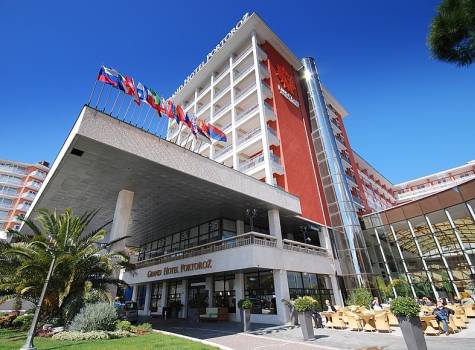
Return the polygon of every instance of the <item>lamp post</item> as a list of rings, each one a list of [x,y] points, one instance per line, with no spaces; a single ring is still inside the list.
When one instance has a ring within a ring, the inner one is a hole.
[[[253,227],[254,219],[257,215],[257,210],[255,209],[246,209],[246,216],[250,217],[249,218],[250,228],[251,233],[253,231]]]
[[[52,275],[56,259],[56,255],[52,253],[52,260],[48,272],[46,279],[43,286],[39,301],[36,308],[35,312],[28,334],[25,344],[19,350],[36,350],[33,341],[38,321],[41,308],[51,275]]]

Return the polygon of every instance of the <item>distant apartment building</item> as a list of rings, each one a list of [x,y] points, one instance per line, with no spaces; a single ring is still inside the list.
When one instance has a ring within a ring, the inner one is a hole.
[[[21,222],[19,218],[25,215],[42,184],[49,170],[49,163],[44,161],[33,164],[7,160],[0,160],[0,239],[9,239],[7,231],[10,229],[19,229]]]

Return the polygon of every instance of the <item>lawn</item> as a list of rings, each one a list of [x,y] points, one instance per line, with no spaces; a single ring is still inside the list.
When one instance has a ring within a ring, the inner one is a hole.
[[[206,350],[217,349],[202,344],[177,337],[170,336],[162,334],[152,333],[151,334],[128,338],[105,340],[83,341],[71,342],[73,341],[55,341],[50,338],[35,338],[35,345],[38,350],[54,349],[58,350],[62,349],[67,350],[94,350],[98,349],[103,350],[127,350],[131,349],[150,350],[154,349],[181,350]],[[23,345],[26,338],[26,332],[21,332],[10,330],[0,329],[0,350],[18,350]]]

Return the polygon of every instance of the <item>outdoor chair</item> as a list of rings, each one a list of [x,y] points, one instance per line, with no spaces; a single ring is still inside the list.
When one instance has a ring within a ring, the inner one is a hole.
[[[378,332],[392,332],[392,330],[390,327],[390,325],[387,317],[386,312],[381,313],[375,314],[374,321],[375,319],[375,327]]]
[[[451,315],[449,317],[448,327],[449,325],[449,333],[455,333],[460,332],[460,331],[454,321],[454,317],[455,316]]]
[[[463,308],[467,317],[475,317],[475,310],[474,308],[475,304],[467,304],[463,305]]]
[[[391,327],[392,326],[399,326],[399,323],[397,318],[392,312],[388,311],[387,315],[388,317],[388,321]]]
[[[337,313],[334,313],[331,315],[332,319],[332,326],[333,328],[344,329],[346,328],[346,326],[343,320],[341,315]]]
[[[354,330],[359,331],[363,330],[361,319],[357,314],[352,312],[348,312],[347,315],[348,323],[348,327],[350,330]]]
[[[322,313],[324,316],[326,321],[325,323],[325,327],[328,328],[333,328],[332,318],[333,312],[322,312]]]

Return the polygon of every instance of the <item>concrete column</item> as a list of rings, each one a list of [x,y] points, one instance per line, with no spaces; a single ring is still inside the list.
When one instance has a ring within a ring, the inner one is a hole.
[[[133,285],[132,290],[132,294],[131,301],[136,302],[137,300],[138,289],[138,285],[136,284],[137,285]]]
[[[146,292],[145,296],[144,309],[143,311],[145,316],[149,316],[150,315],[150,311],[151,293],[151,283],[147,283],[149,284],[146,284]]]
[[[168,289],[167,282],[165,281],[162,282],[161,297],[161,306],[162,308],[168,306],[166,305],[167,303]]]
[[[133,204],[134,192],[126,190],[121,190],[118,195],[115,209],[113,219],[112,227],[109,236],[109,242],[115,241],[126,236],[129,224],[130,216]],[[116,251],[120,251],[125,249],[125,239],[112,245],[112,249]]]
[[[268,209],[269,229],[270,235],[276,238],[280,241],[282,240],[282,236],[279,211],[278,209],[270,209],[269,211]]]
[[[242,299],[244,299],[244,274],[242,273],[235,273],[234,288],[235,288],[236,308],[236,317],[237,321],[241,322],[241,316],[239,308],[237,307],[237,303]]]
[[[244,234],[245,228],[245,224],[243,220],[237,220],[236,223],[236,229],[237,235],[239,235]]]
[[[335,304],[340,305],[343,307],[344,306],[344,302],[340,288],[337,280],[336,275],[330,275],[331,288],[332,288],[335,300]]]
[[[213,307],[214,305],[214,300],[213,296],[214,292],[214,284],[213,277],[211,276],[207,276],[206,279],[206,289],[208,292],[208,301],[209,307]]]
[[[183,304],[182,311],[182,317],[186,319],[187,318],[188,302],[189,297],[188,294],[188,280],[184,279],[186,280],[182,280],[182,285],[183,291],[181,294],[181,303]]]
[[[288,301],[290,300],[289,288],[287,276],[287,272],[284,270],[273,270],[274,285],[276,300],[277,315],[281,324],[287,324],[290,320],[290,316],[288,307],[281,301],[284,299]]]

